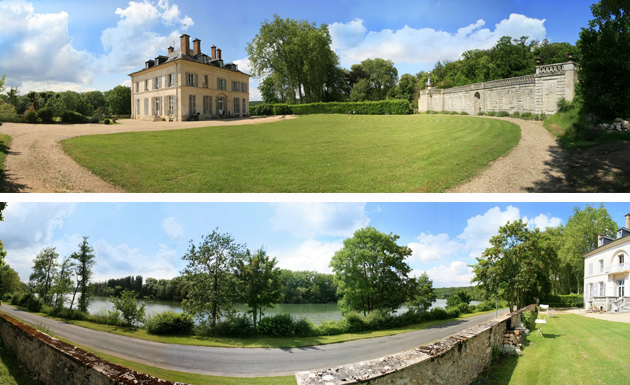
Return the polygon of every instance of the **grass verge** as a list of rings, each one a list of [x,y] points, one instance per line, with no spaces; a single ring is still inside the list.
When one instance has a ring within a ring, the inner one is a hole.
[[[5,167],[6,157],[9,151],[11,141],[11,137],[7,135],[0,135],[0,192],[4,192],[3,188],[5,175]]]
[[[240,126],[220,126],[167,131],[127,133],[78,137],[62,141],[63,149],[80,164],[108,182],[118,185],[130,192],[229,193],[249,192],[284,193],[440,192],[457,185],[477,174],[493,160],[507,153],[521,139],[518,125],[506,121],[457,116],[417,115],[399,116],[329,115],[309,115],[271,123]]]
[[[0,384],[5,385],[38,385],[41,383],[34,379],[34,375],[27,370],[19,361],[16,355],[0,343]]]
[[[559,314],[549,320],[542,330],[544,338],[537,335],[533,329],[528,338],[528,344],[523,350],[523,356],[516,358],[503,358],[500,365],[493,364],[483,377],[483,384],[547,384],[551,383],[574,384],[630,384],[630,350],[625,347],[630,339],[630,324],[599,320],[575,314]]]

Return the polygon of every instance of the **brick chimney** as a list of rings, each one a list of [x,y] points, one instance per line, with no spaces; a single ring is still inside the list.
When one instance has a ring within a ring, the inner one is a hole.
[[[211,53],[213,61],[215,58],[216,60],[216,46],[213,45],[211,48],[212,53]]]
[[[168,54],[170,54],[174,52],[174,48],[171,46],[169,46],[168,49]]]
[[[180,36],[180,39],[181,51],[183,54],[190,55],[190,36],[186,34],[184,34]]]
[[[222,60],[221,53],[221,49],[217,49],[217,58],[220,60]]]
[[[199,55],[201,54],[201,50],[200,46],[201,40],[197,38],[193,40],[193,55]]]
[[[629,213],[625,215],[625,227],[628,229],[630,229],[630,213]]]

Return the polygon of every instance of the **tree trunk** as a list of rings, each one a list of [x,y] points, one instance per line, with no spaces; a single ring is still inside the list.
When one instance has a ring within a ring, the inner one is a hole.
[[[567,270],[567,282],[570,295],[571,294],[572,294],[571,284],[570,280],[571,282],[571,276],[569,272]]]
[[[73,296],[70,307],[70,310],[72,310],[73,305],[76,295],[77,292],[79,287],[79,283],[77,281],[77,286],[76,286],[74,291]]]

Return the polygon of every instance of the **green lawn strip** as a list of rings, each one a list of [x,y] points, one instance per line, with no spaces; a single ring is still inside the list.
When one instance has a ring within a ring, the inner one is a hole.
[[[240,126],[209,127],[167,131],[128,133],[78,137],[62,141],[63,148],[72,158],[102,178],[131,192],[403,192],[440,192],[461,183],[477,174],[493,160],[507,153],[521,139],[518,125],[506,121],[473,117],[428,115],[389,116],[309,115],[271,123]]]
[[[2,187],[2,183],[1,183],[5,176],[5,170],[6,164],[5,166],[6,157],[8,154],[11,141],[11,137],[7,135],[0,134],[0,192],[3,192]]]
[[[39,384],[41,383],[33,379],[34,375],[27,370],[19,361],[17,357],[14,353],[4,346],[0,347],[0,384],[5,385],[32,385]]]
[[[630,351],[626,345],[630,338],[630,324],[593,319],[574,314],[560,314],[548,320],[542,330],[544,338],[537,335],[533,329],[528,338],[529,343],[523,350],[523,355],[517,359],[503,359],[501,364],[492,368],[493,376],[487,380],[491,384],[546,384],[550,383],[567,384],[630,384]]]
[[[87,321],[68,320],[49,316],[44,313],[33,313],[38,315],[94,330],[100,331],[162,343],[188,345],[218,347],[253,348],[296,348],[345,342],[393,335],[418,330],[480,315],[495,312],[492,310],[484,312],[466,314],[454,319],[431,321],[419,324],[387,330],[369,331],[328,336],[306,337],[287,337],[283,338],[263,337],[239,338],[191,336],[163,336],[148,334],[145,329],[135,329],[94,323]],[[24,307],[8,305],[4,304],[25,311],[29,310]]]

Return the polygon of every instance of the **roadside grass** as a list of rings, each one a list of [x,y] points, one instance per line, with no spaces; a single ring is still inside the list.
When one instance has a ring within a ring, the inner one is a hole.
[[[30,373],[20,362],[15,354],[5,347],[0,341],[0,384],[5,385],[38,385],[42,383],[34,379],[34,374]]]
[[[5,167],[6,157],[9,151],[11,141],[11,137],[7,135],[0,135],[0,192],[4,192],[3,187],[3,181],[5,177]]]
[[[163,336],[149,334],[145,329],[99,324],[87,321],[69,320],[53,317],[43,313],[32,313],[45,317],[94,330],[106,332],[160,343],[217,347],[252,348],[296,348],[330,344],[394,335],[440,325],[455,321],[469,318],[479,315],[491,313],[496,310],[466,314],[459,317],[445,320],[430,321],[418,324],[392,329],[373,331],[369,331],[328,336],[304,337],[290,337],[278,338],[261,336],[244,338],[212,337],[196,336]],[[25,311],[29,311],[25,307],[2,304],[8,306]]]
[[[108,182],[118,185],[130,192],[285,193],[440,192],[457,185],[476,175],[493,160],[504,155],[520,141],[520,128],[515,124],[500,120],[460,116],[418,115],[399,116],[310,115],[266,124],[196,128],[181,130],[129,133],[77,137],[62,141],[63,149],[77,162]]]
[[[518,358],[502,358],[500,364],[494,364],[474,383],[495,384],[547,384],[551,383],[564,384],[630,384],[630,349],[627,349],[627,341],[630,341],[630,324],[593,319],[575,314],[559,314],[549,320],[542,330],[544,338],[537,335],[534,329],[528,337],[528,343],[523,350],[523,355]]]

